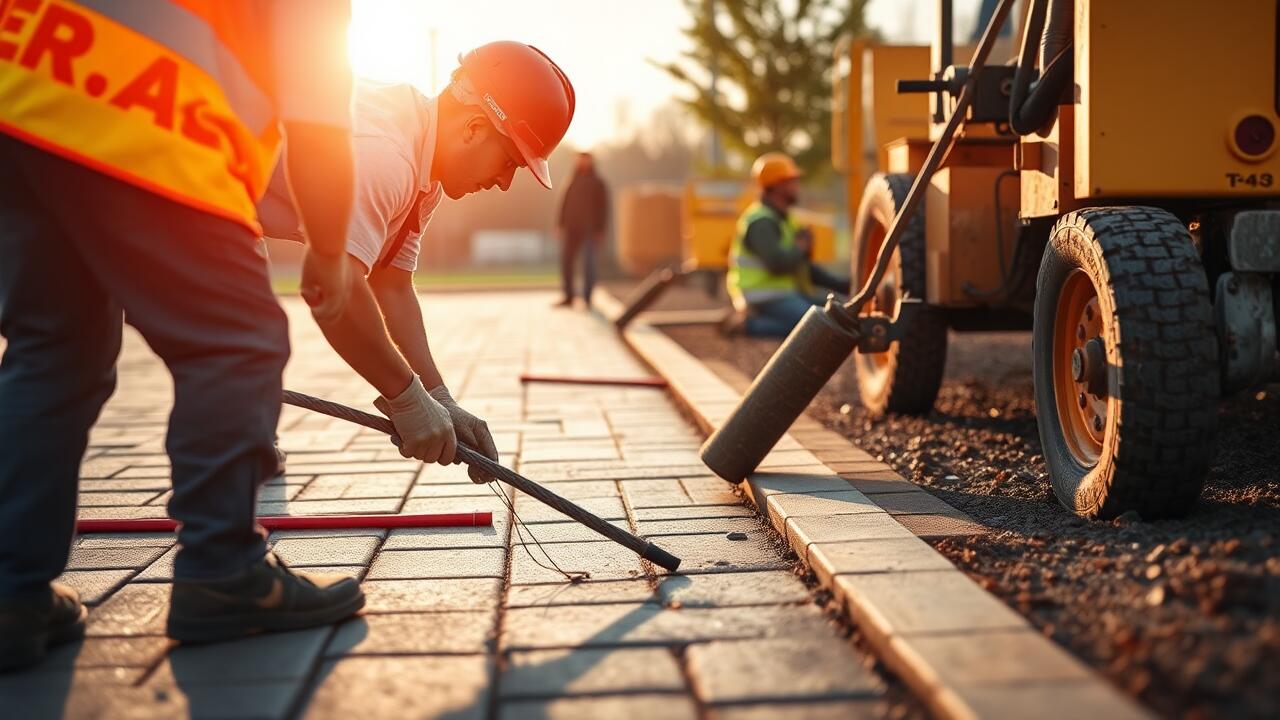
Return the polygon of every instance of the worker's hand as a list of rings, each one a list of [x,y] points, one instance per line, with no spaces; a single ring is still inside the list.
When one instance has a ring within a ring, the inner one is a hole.
[[[811,227],[806,226],[801,228],[796,231],[795,240],[796,246],[806,258],[811,258],[813,249],[813,233]]]
[[[389,399],[380,396],[374,402],[375,407],[391,419],[401,440],[400,451],[402,456],[445,465],[454,463],[456,454],[456,441],[453,423],[447,410],[426,392],[419,377],[415,375],[408,388],[395,398]]]
[[[496,463],[500,460],[494,441],[486,423],[460,407],[452,397],[445,385],[440,385],[429,392],[449,413],[453,423],[457,439]],[[494,476],[472,465],[469,469],[469,476],[475,483],[484,483],[496,480]]]
[[[329,324],[341,317],[345,311],[351,290],[351,280],[346,253],[340,253],[335,256],[323,255],[308,247],[302,264],[301,295],[310,307],[314,318],[318,324]]]

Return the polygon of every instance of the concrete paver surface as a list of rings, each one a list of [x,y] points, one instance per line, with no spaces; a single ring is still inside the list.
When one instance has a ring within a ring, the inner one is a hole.
[[[649,375],[599,316],[551,308],[551,292],[423,295],[422,302],[436,357],[461,404],[489,422],[508,465],[684,557],[683,573],[669,576],[527,497],[515,497],[515,510],[529,526],[521,530],[493,489],[468,482],[464,467],[422,466],[402,459],[383,435],[287,406],[280,424],[281,445],[290,453],[288,474],[262,489],[260,512],[294,514],[494,511],[494,527],[280,532],[271,537],[277,553],[296,566],[359,576],[370,599],[364,614],[340,625],[201,647],[176,647],[162,637],[173,557],[172,535],[97,535],[78,538],[65,578],[91,602],[89,637],[29,672],[0,676],[0,707],[18,709],[14,717],[343,717],[556,718],[592,717],[862,717],[875,715],[886,685],[791,572],[794,562],[771,529],[696,460],[701,437],[660,389],[519,383],[521,372],[593,376]],[[128,334],[120,363],[120,386],[94,430],[82,472],[81,517],[163,517],[168,462],[161,448],[172,389],[167,373],[136,335]],[[371,411],[373,393],[325,344],[300,301],[287,298],[294,348],[285,386]],[[591,573],[587,582],[568,584],[540,549],[566,571]]]

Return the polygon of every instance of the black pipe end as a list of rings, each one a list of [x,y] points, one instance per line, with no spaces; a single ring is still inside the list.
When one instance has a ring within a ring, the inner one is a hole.
[[[671,572],[675,572],[681,564],[681,559],[656,546],[652,543],[648,543],[640,556]]]

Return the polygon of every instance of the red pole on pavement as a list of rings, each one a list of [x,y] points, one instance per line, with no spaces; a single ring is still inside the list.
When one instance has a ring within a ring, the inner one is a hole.
[[[658,377],[643,377],[633,378],[544,375],[526,373],[521,375],[520,379],[522,383],[538,382],[572,384],[626,386],[661,388],[668,388],[668,383],[665,379]]]
[[[439,514],[371,515],[290,516],[266,516],[257,518],[259,524],[268,530],[347,529],[382,529],[428,527],[457,527],[488,526],[492,524],[492,512],[482,512]],[[107,519],[81,519],[77,521],[77,532],[82,534],[101,533],[155,532],[171,532],[177,529],[178,523],[170,518],[111,518]]]

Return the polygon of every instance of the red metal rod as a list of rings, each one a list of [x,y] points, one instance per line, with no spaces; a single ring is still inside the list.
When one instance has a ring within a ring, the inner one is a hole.
[[[482,512],[438,514],[291,516],[265,516],[257,518],[259,524],[269,530],[318,529],[386,529],[395,528],[488,526],[492,524],[492,512]],[[177,529],[178,523],[170,518],[111,518],[107,519],[81,519],[77,521],[77,532],[82,534],[99,533],[157,532],[171,532]]]
[[[527,374],[523,374],[519,377],[522,383],[536,382],[591,385],[607,385],[664,388],[668,387],[668,383],[665,379],[657,377],[633,378],[587,377]]]

